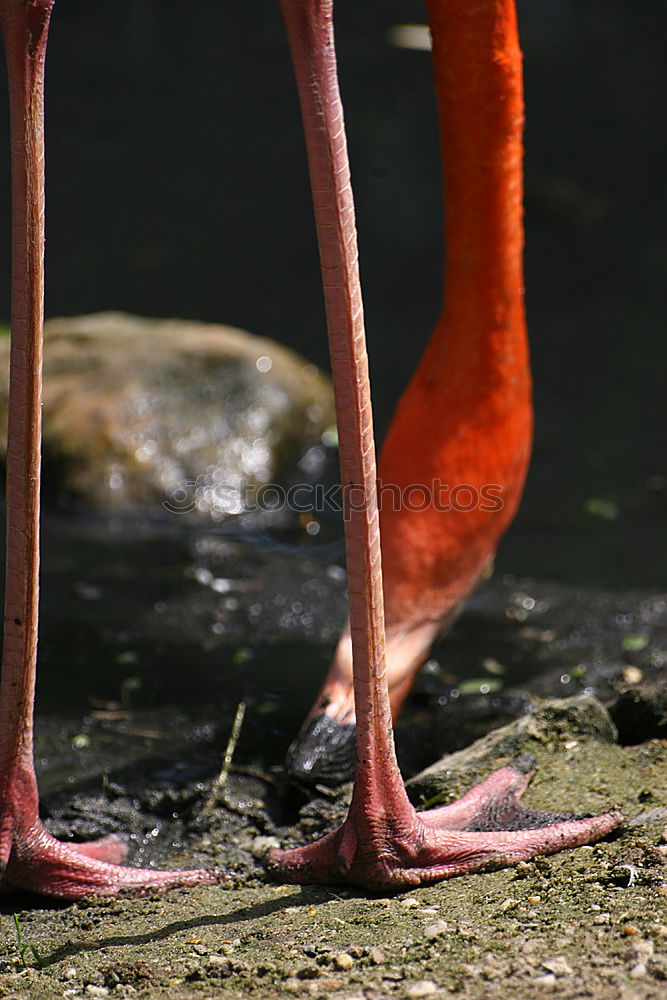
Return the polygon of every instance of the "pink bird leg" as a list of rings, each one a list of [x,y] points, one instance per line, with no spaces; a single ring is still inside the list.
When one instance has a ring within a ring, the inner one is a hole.
[[[39,569],[39,515],[42,373],[44,214],[44,165],[43,110],[44,65],[49,21],[54,0],[1,0],[0,23],[7,58],[11,123],[12,201],[12,301],[6,507],[7,550],[2,671],[0,677],[0,890],[21,889],[72,900],[94,894],[113,895],[220,882],[223,876],[213,870],[171,872],[120,867],[127,848],[113,836],[85,844],[61,843],[45,831],[38,814],[38,792],[33,760],[33,715],[37,650]]]
[[[496,772],[454,804],[429,812],[416,812],[408,800],[395,757],[385,663],[383,601],[374,444],[353,203],[341,104],[337,85],[331,0],[281,0],[296,76],[303,117],[321,261],[339,434],[341,481],[350,501],[346,511],[345,528],[356,719],[356,771],[349,814],[341,827],[311,845],[286,851],[273,849],[266,857],[270,873],[287,882],[353,883],[374,890],[395,889],[471,872],[517,864],[522,860],[590,842],[612,831],[623,819],[617,811],[584,819],[563,819],[525,809],[519,801],[533,768],[532,759],[522,758]],[[430,0],[431,26],[439,58],[445,59],[439,36],[448,19],[457,23],[463,39],[476,51],[485,46],[489,67],[509,65],[513,100],[521,100],[521,81],[515,70],[520,57],[513,0],[487,0],[471,5],[465,0]],[[507,130],[491,127],[492,142],[517,141],[511,129],[521,128],[521,114]],[[520,187],[520,159],[514,165],[514,183]],[[493,116],[485,106],[480,113],[480,124]],[[509,234],[514,245],[522,241],[521,231]],[[516,310],[517,323],[523,320],[522,301]],[[509,95],[498,93],[500,104]]]

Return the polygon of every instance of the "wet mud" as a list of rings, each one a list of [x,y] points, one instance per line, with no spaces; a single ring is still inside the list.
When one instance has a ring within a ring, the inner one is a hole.
[[[220,866],[229,876],[222,886],[129,900],[66,904],[10,893],[0,899],[0,997],[39,1000],[52,997],[187,998],[265,996],[360,997],[529,997],[556,990],[561,996],[649,1000],[664,995],[667,975],[667,757],[664,724],[667,601],[652,594],[608,593],[504,576],[488,582],[432,656],[397,728],[399,754],[406,777],[447,753],[434,788],[432,775],[409,783],[415,803],[457,796],[515,753],[532,752],[540,765],[525,801],[536,808],[585,814],[620,806],[629,822],[605,841],[510,870],[466,877],[388,897],[341,889],[282,887],[268,881],[260,857],[268,845],[306,843],[343,820],[350,788],[305,790],[288,783],[283,764],[286,749],[316,690],[344,613],[344,573],[330,563],[332,541],[304,551],[288,533],[246,540],[218,535],[172,537],[117,528],[111,541],[91,531],[89,558],[78,548],[75,574],[48,518],[44,630],[36,754],[46,823],[57,836],[84,839],[113,831],[127,836],[133,865]],[[225,790],[212,794],[237,705],[246,702],[246,715]],[[592,712],[540,709],[540,699],[563,695],[597,706]]]
[[[186,998],[263,996],[360,997],[418,997],[454,995],[470,998],[532,996],[557,991],[560,996],[649,1000],[663,996],[667,974],[667,785],[667,745],[657,739],[632,748],[557,727],[533,741],[540,768],[526,799],[532,806],[590,811],[620,804],[630,822],[602,843],[521,865],[518,869],[459,878],[433,886],[381,898],[349,888],[287,887],[268,883],[256,858],[271,836],[290,843],[310,838],[343,813],[345,794],[333,801],[317,799],[286,822],[285,806],[278,810],[273,788],[259,777],[236,772],[206,828],[197,827],[197,805],[183,788],[167,791],[154,771],[121,786],[115,781],[105,792],[74,799],[69,816],[51,796],[52,830],[76,827],[77,804],[106,829],[123,825],[133,831],[134,860],[222,865],[230,874],[226,885],[131,900],[99,900],[65,905],[20,895],[5,895],[1,903],[0,996],[41,1000],[48,997]],[[450,791],[457,795],[480,775],[478,765],[451,769]],[[19,949],[13,914],[17,915],[24,954]],[[180,813],[178,825],[169,823],[168,811]]]

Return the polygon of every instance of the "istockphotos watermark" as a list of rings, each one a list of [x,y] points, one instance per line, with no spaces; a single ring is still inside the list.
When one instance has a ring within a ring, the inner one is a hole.
[[[258,485],[241,481],[235,486],[205,483],[197,480],[187,480],[180,484],[162,506],[171,513],[189,513],[199,509],[215,510],[228,515],[251,512],[275,513],[284,509],[299,514],[343,514],[347,520],[353,512],[367,509],[369,499],[363,487],[356,485],[299,483],[287,487],[277,484]],[[377,501],[379,509],[403,510],[417,512],[433,509],[439,512],[467,512],[478,510],[494,513],[503,509],[503,486],[496,484],[485,484],[479,486],[463,483],[452,485],[435,478],[430,484],[419,483],[405,486],[377,481]]]

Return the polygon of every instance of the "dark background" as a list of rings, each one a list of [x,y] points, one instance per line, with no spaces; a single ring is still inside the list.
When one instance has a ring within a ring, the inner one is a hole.
[[[47,61],[47,316],[109,309],[226,322],[287,343],[321,365],[327,365],[322,302],[300,124],[278,3],[152,0],[56,0]],[[500,567],[517,573],[620,588],[664,586],[665,543],[664,412],[667,134],[664,56],[667,8],[662,0],[523,0],[519,5],[526,80],[526,278],[537,417],[535,453],[524,504],[499,556]],[[382,433],[438,313],[441,293],[441,192],[429,56],[389,45],[386,31],[395,24],[425,21],[417,0],[337,2],[338,49],[357,204],[369,343],[378,431]],[[1,203],[0,229],[6,233],[0,267],[0,313],[9,314],[8,192]],[[7,155],[0,164],[2,189],[9,192]]]

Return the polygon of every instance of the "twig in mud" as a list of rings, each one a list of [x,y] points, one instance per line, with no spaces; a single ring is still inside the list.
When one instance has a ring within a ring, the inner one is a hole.
[[[233,757],[239,738],[245,715],[246,705],[245,701],[240,701],[237,707],[228,742],[223,757],[222,767],[217,778],[213,783],[206,800],[199,814],[199,820],[208,818],[223,798],[230,770]]]

